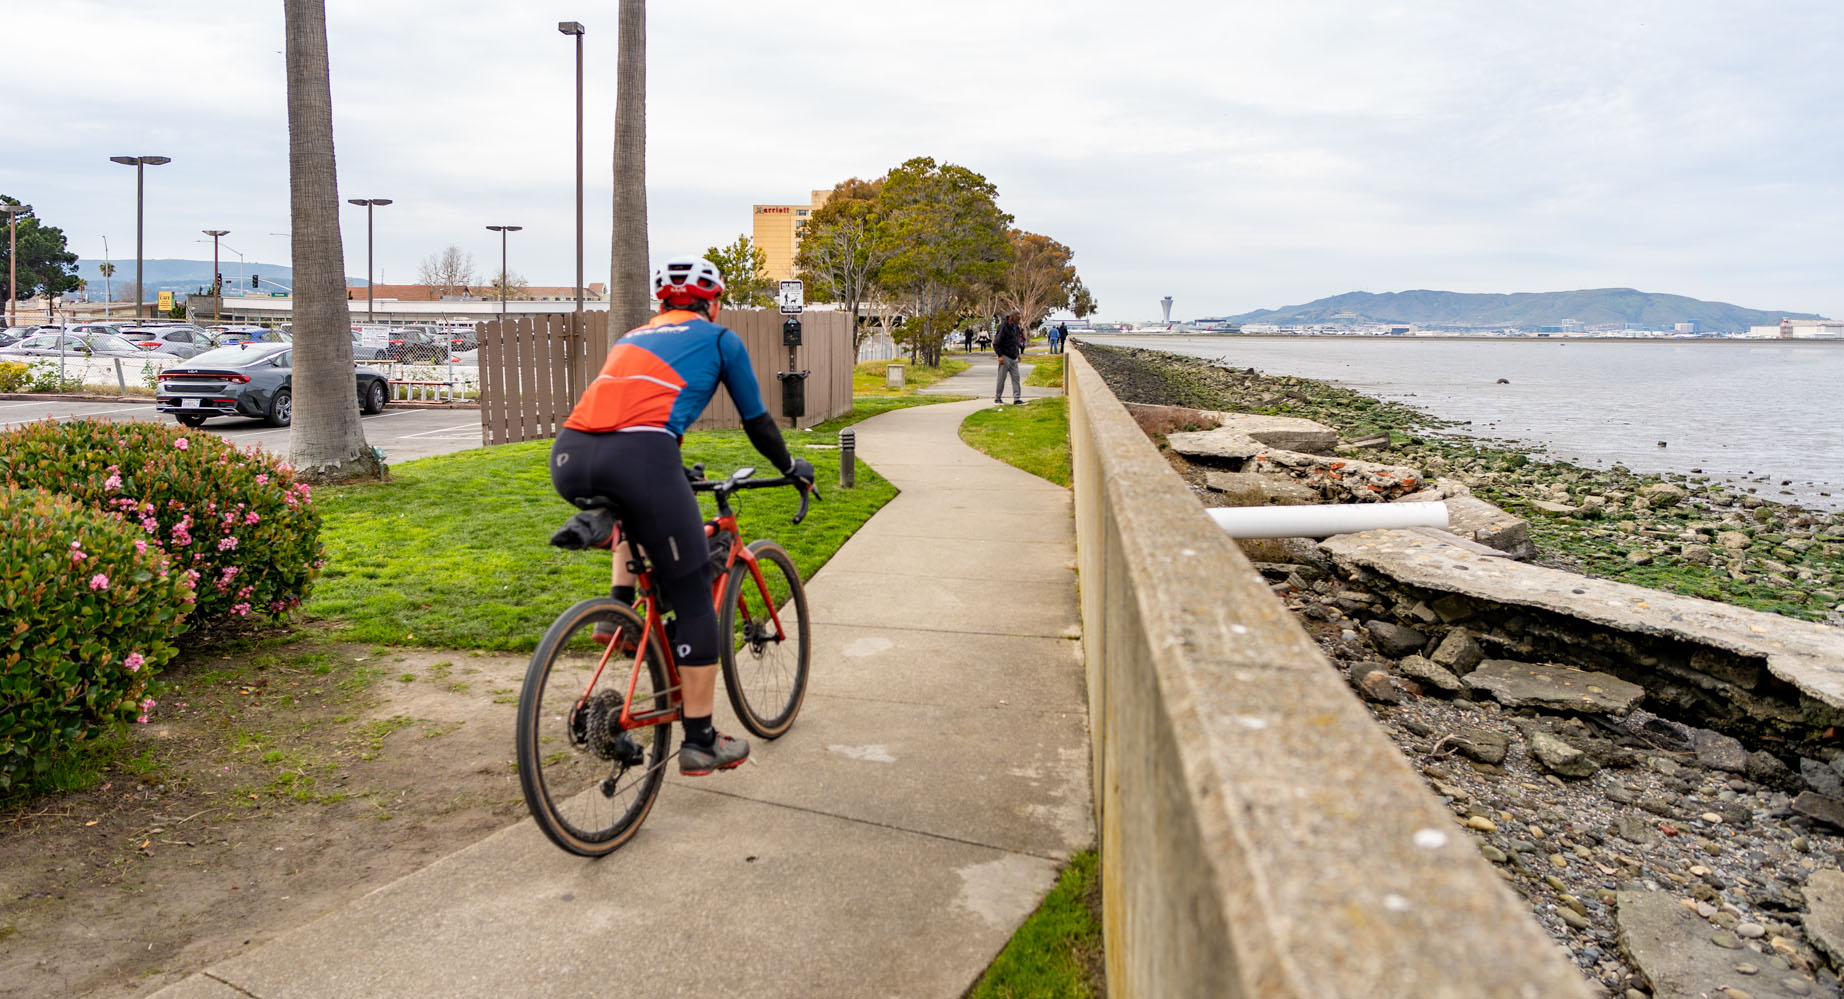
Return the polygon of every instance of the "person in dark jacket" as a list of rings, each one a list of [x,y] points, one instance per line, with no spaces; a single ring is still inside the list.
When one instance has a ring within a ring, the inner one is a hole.
[[[1014,404],[1023,404],[1019,362],[1024,347],[1023,332],[1017,313],[1011,313],[1001,322],[994,348],[998,356],[998,374],[995,389],[995,404],[1003,404],[1004,387],[1008,372],[1011,380]]]

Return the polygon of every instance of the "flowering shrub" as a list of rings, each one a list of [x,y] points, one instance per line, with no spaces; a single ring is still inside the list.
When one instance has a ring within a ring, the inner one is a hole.
[[[258,613],[279,617],[303,601],[321,564],[320,523],[307,485],[295,483],[289,466],[259,449],[242,450],[216,437],[166,424],[77,420],[62,423],[42,422],[0,433],[0,482],[58,492],[106,513],[138,530],[146,545],[171,555],[173,567],[197,586],[197,606],[188,621],[189,628],[221,623]]]
[[[48,492],[0,485],[0,790],[11,786],[20,776],[48,768],[54,753],[115,718],[145,717],[155,705],[143,696],[148,676],[175,654],[172,641],[192,607],[193,587],[165,553],[145,541],[140,530],[110,514]]]
[[[21,391],[28,387],[31,379],[31,369],[27,364],[16,362],[0,362],[0,392],[14,392]]]

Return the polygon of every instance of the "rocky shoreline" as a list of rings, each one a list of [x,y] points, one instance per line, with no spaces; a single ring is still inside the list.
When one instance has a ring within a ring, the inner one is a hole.
[[[1615,997],[1837,997],[1844,954],[1844,753],[1834,729],[1803,734],[1798,750],[1763,731],[1753,744],[1646,710],[1668,708],[1642,688],[1592,666],[1509,658],[1529,642],[1463,605],[1411,608],[1382,580],[1308,542],[1287,545],[1288,558],[1256,564],[1386,730],[1587,978]],[[1380,441],[1383,449],[1339,451],[1421,470],[1421,482],[1458,481],[1476,495],[1527,518],[1538,563],[1813,620],[1840,621],[1844,516],[1813,513],[1687,477],[1674,480],[1541,461],[1507,443],[1466,438],[1431,416],[1306,379],[1269,377],[1173,355],[1084,345],[1082,352],[1124,402],[1308,418],[1335,428],[1345,442]],[[1206,501],[1218,506],[1237,475],[1170,454],[1171,461]]]

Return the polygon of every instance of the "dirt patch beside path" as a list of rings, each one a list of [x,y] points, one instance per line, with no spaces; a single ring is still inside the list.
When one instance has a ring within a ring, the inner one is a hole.
[[[47,797],[0,813],[0,996],[140,996],[315,918],[520,819],[524,814],[513,757],[514,704],[527,661],[523,657],[342,645],[307,639],[231,655],[216,650],[168,668],[154,721],[133,728],[129,747],[92,790]]]

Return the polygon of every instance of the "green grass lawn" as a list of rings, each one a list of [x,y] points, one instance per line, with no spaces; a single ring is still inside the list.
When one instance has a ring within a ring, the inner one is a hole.
[[[968,361],[944,357],[940,366],[936,368],[913,364],[909,359],[901,358],[888,361],[863,362],[855,366],[853,376],[853,397],[879,397],[904,396],[966,370],[970,366]],[[906,385],[904,389],[890,389],[886,387],[887,367],[893,364],[904,365]]]
[[[1065,487],[1071,486],[1071,462],[1068,441],[1067,398],[1062,396],[1035,399],[1021,406],[999,406],[974,412],[961,426],[960,436],[967,444],[995,458]]]
[[[1042,387],[1062,387],[1064,383],[1064,354],[1046,354],[1029,357],[1028,362],[1033,365],[1033,369],[1028,377],[1024,379],[1024,384]]]
[[[332,623],[336,638],[377,643],[517,651],[530,650],[557,613],[579,600],[606,592],[611,562],[607,553],[569,552],[550,547],[548,537],[574,512],[552,489],[548,473],[549,440],[462,452],[393,465],[391,482],[320,490],[315,496],[323,518],[327,565],[305,610],[308,617]],[[837,451],[804,448],[805,444],[835,444],[837,429],[889,409],[935,401],[931,399],[889,398],[859,400],[854,413],[807,431],[784,431],[791,449],[814,464],[821,494],[800,526],[789,524],[799,498],[791,488],[744,493],[732,501],[747,538],[772,537],[789,550],[805,578],[815,573],[859,526],[895,494],[894,487],[860,461],[854,490],[839,490]],[[765,466],[741,431],[690,432],[683,447],[686,462],[705,462],[707,476],[717,477],[743,465]],[[709,497],[702,497],[708,514],[714,514]]]
[[[968,999],[1087,999],[1096,993],[1090,983],[1101,981],[1102,938],[1096,913],[1099,908],[1099,879],[1097,854],[1091,849],[1072,856],[1055,887],[1033,915],[1023,925],[968,994]]]

